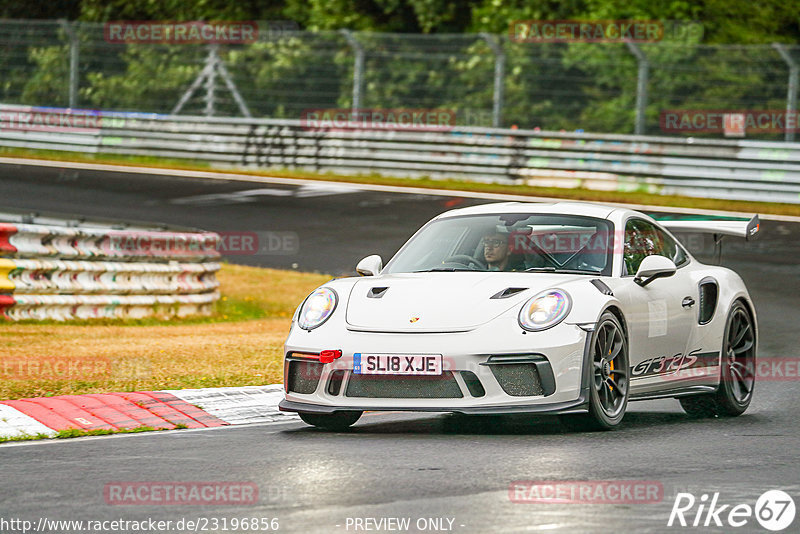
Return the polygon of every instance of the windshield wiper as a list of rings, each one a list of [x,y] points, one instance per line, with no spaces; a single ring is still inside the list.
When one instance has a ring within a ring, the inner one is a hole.
[[[454,268],[438,267],[434,268],[425,270],[414,271],[415,273],[434,272],[478,272],[474,269],[458,268]]]
[[[525,270],[524,272],[554,272],[568,274],[593,274],[597,275],[600,271],[594,271],[574,269],[558,269],[549,265],[544,267],[532,267]]]

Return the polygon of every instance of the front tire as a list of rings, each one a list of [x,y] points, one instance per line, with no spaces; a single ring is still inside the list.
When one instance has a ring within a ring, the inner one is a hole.
[[[298,414],[303,421],[308,424],[325,430],[336,431],[342,431],[346,430],[356,422],[364,412],[358,411],[340,411],[328,414],[312,413],[307,413],[299,412]]]
[[[562,424],[571,430],[585,431],[590,430],[609,430],[617,428],[623,419],[628,402],[629,368],[628,345],[624,330],[616,316],[606,311],[601,317],[592,336],[590,354],[591,375],[589,393],[589,412],[585,414],[564,415],[560,417]]]
[[[727,319],[723,341],[720,366],[720,382],[717,393],[691,396],[679,398],[680,403],[685,412],[692,417],[731,417],[741,415],[748,407],[752,399],[755,380],[756,350],[756,340],[754,323],[747,309],[741,301],[737,301],[732,307]]]

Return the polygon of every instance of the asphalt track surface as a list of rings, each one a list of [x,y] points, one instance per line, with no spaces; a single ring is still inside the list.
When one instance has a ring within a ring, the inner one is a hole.
[[[718,505],[754,504],[763,491],[782,488],[800,504],[800,424],[800,378],[794,377],[759,382],[750,410],[736,419],[689,420],[674,399],[631,403],[622,429],[605,433],[568,433],[552,417],[503,417],[467,422],[446,414],[366,414],[349,433],[325,433],[298,423],[288,423],[6,445],[0,451],[0,519],[111,520],[115,519],[278,518],[281,532],[368,532],[354,527],[354,519],[411,518],[411,532],[621,532],[730,531],[734,529],[666,526],[677,493],[718,494]],[[232,262],[335,274],[352,273],[354,264],[366,254],[379,253],[387,260],[424,221],[445,210],[486,201],[463,198],[202,180],[0,164],[0,208],[174,224],[224,232],[294,236],[285,248],[227,256]],[[738,271],[749,287],[760,319],[760,358],[798,358],[797,311],[800,307],[800,227],[797,223],[764,221],[762,240],[746,244],[730,239],[721,263]],[[178,506],[111,506],[104,501],[104,484],[122,481],[252,481],[260,487],[256,505]],[[651,504],[517,504],[509,499],[509,485],[517,480],[650,480],[663,485],[663,501]],[[689,249],[703,260],[712,252],[709,241],[689,236]],[[444,518],[444,528],[417,530],[418,519]],[[752,516],[737,532],[766,532]],[[784,532],[800,532],[799,518]],[[691,526],[698,506],[685,514]],[[730,506],[719,518],[725,523]]]

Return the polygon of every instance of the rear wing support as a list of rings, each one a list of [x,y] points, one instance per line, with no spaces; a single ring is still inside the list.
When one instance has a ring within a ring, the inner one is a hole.
[[[724,237],[729,236],[741,237],[748,241],[752,241],[760,236],[760,221],[757,214],[750,217],[700,216],[677,216],[671,215],[665,216],[653,216],[662,226],[671,231],[702,233],[710,233],[713,237],[717,262],[721,263],[722,249],[722,241]]]

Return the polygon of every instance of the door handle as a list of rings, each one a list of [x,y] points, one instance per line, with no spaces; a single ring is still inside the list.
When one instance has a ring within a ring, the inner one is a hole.
[[[682,306],[685,308],[689,308],[695,304],[695,300],[692,297],[688,296],[682,300]]]

